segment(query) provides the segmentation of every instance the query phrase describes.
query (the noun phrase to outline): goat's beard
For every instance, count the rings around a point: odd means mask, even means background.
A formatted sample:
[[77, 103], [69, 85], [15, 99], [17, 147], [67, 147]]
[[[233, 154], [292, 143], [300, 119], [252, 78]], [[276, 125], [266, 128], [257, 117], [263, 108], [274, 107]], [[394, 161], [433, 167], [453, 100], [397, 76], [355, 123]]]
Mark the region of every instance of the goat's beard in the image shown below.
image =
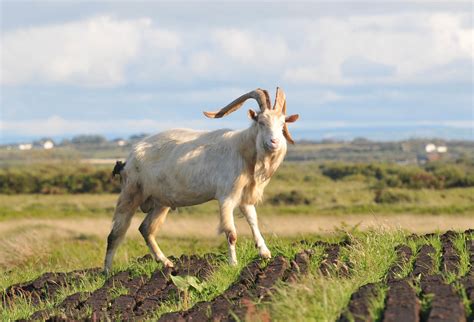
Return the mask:
[[286, 153], [287, 148], [285, 143], [282, 145], [280, 149], [271, 151], [266, 150], [262, 141], [257, 138], [256, 151], [256, 162], [254, 172], [254, 178], [257, 183], [262, 183], [268, 181], [272, 176], [275, 172], [281, 163]]

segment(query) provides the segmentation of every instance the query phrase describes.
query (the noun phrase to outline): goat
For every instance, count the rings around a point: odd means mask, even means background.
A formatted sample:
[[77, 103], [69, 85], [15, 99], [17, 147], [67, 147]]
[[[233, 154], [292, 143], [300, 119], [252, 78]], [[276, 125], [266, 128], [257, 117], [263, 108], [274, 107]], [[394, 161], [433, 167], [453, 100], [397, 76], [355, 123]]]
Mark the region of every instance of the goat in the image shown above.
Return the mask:
[[261, 257], [270, 258], [271, 254], [259, 230], [255, 206], [262, 198], [264, 188], [283, 160], [287, 150], [287, 142], [294, 143], [286, 124], [297, 120], [299, 115], [286, 116], [286, 98], [282, 89], [277, 88], [274, 105], [272, 109], [267, 90], [257, 89], [241, 96], [217, 112], [203, 112], [207, 118], [221, 118], [239, 109], [247, 99], [255, 99], [261, 111], [248, 110], [248, 115], [252, 122], [251, 126], [245, 130], [235, 131], [224, 129], [209, 132], [184, 129], [174, 129], [145, 138], [134, 146], [125, 164], [117, 164], [113, 172], [121, 175], [121, 192], [116, 205], [111, 231], [108, 237], [104, 268], [105, 273], [110, 272], [114, 255], [130, 224], [133, 215], [139, 206], [147, 214], [139, 229], [156, 261], [160, 261], [167, 267], [173, 267], [173, 263], [164, 255], [157, 244], [154, 236], [164, 222], [170, 209], [200, 204], [212, 200], [217, 200], [220, 208], [220, 232], [226, 233], [229, 255], [229, 264], [237, 265], [236, 248], [237, 235], [233, 215], [234, 208], [239, 207], [250, 225], [255, 243]]

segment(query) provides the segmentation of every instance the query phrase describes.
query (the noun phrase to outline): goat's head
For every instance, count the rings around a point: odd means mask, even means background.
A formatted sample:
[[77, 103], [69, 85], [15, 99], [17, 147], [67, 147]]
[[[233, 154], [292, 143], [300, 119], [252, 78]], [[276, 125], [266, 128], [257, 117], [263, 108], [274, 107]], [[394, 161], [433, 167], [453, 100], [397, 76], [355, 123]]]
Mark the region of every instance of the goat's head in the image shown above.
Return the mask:
[[257, 144], [261, 145], [266, 151], [271, 152], [277, 151], [286, 146], [286, 141], [295, 144], [289, 132], [287, 124], [294, 122], [299, 118], [299, 114], [286, 116], [286, 98], [282, 88], [277, 88], [275, 101], [272, 109], [269, 95], [266, 90], [258, 89], [245, 94], [238, 98], [222, 109], [216, 112], [204, 112], [205, 116], [212, 118], [220, 118], [233, 112], [240, 108], [247, 99], [253, 98], [258, 102], [260, 109], [259, 113], [251, 109], [248, 112], [249, 117], [255, 122], [258, 130], [257, 139]]

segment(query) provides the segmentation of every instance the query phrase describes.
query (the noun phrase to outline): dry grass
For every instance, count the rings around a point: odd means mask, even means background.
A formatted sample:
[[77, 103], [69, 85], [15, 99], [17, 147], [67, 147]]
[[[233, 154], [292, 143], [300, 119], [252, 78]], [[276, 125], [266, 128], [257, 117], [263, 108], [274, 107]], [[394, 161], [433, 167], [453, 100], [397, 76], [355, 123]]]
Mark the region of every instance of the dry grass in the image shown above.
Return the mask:
[[[382, 226], [388, 229], [402, 229], [416, 233], [424, 233], [436, 231], [444, 231], [449, 229], [462, 230], [472, 228], [472, 220], [469, 216], [417, 215], [400, 215], [381, 216], [373, 215], [361, 215], [307, 216], [303, 215], [281, 216], [260, 216], [260, 224], [263, 234], [268, 237], [273, 236], [286, 237], [316, 234], [324, 235], [332, 233], [342, 227], [357, 227], [362, 230]], [[47, 254], [51, 244], [66, 239], [79, 239], [83, 236], [94, 236], [105, 241], [106, 237], [110, 230], [111, 221], [108, 217], [90, 218], [32, 219], [9, 220], [0, 223], [0, 267], [5, 268], [17, 265], [32, 257]], [[171, 239], [176, 238], [184, 238], [223, 239], [217, 235], [218, 220], [217, 216], [196, 217], [174, 213], [170, 215], [162, 230], [158, 234], [158, 243], [161, 238]], [[141, 239], [138, 229], [143, 216], [136, 215], [127, 234], [128, 238]], [[238, 217], [236, 223], [239, 235], [251, 236], [251, 232], [244, 218]]]

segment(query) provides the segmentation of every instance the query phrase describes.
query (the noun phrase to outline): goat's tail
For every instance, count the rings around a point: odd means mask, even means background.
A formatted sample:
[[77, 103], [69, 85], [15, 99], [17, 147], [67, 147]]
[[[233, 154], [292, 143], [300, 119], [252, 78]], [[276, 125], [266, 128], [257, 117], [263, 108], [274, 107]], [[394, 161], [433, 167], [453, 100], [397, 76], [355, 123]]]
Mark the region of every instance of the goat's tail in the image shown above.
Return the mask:
[[121, 176], [121, 172], [124, 168], [126, 164], [126, 162], [118, 161], [116, 161], [116, 163], [112, 172], [112, 177], [116, 177], [114, 176], [119, 175]]

